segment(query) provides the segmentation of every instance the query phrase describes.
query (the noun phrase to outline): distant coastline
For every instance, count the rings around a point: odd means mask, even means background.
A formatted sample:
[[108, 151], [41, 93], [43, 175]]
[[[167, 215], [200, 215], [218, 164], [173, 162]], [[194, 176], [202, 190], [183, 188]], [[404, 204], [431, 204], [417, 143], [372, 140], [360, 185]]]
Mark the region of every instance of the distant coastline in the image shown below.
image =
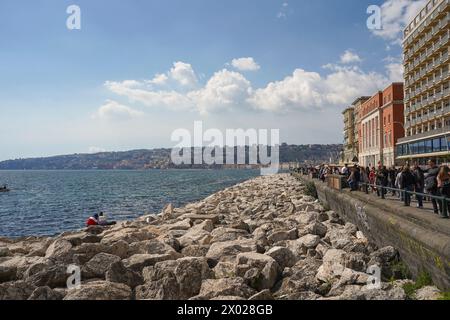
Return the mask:
[[[219, 170], [228, 169], [259, 169], [260, 165], [209, 165], [205, 164], [201, 165], [176, 165], [171, 162], [171, 149], [153, 149], [149, 150], [136, 150], [120, 152], [104, 152], [92, 154], [80, 154], [64, 155], [48, 157], [19, 159], [0, 161], [0, 170], [126, 170], [173, 169], [215, 169]], [[338, 157], [343, 145], [294, 145], [282, 144], [280, 147], [280, 163], [303, 163], [308, 162], [312, 164], [317, 164], [329, 161]], [[246, 153], [248, 160], [248, 149]]]

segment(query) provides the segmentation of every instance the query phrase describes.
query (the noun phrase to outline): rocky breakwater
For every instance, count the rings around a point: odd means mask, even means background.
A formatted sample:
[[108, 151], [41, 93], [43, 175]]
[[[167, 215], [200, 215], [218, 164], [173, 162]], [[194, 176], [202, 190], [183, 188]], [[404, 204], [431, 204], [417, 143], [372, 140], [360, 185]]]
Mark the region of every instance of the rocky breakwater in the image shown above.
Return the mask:
[[[0, 299], [58, 300], [179, 299], [205, 300], [210, 299], [249, 300], [294, 299], [298, 300], [317, 299], [406, 299], [402, 285], [405, 281], [392, 281], [396, 276], [394, 267], [398, 262], [399, 256], [395, 248], [375, 248], [355, 226], [344, 222], [333, 211], [327, 211], [313, 198], [304, 194], [305, 186], [288, 174], [257, 178], [219, 192], [199, 202], [178, 209], [168, 205], [161, 214], [145, 216], [135, 221], [122, 222], [110, 228], [93, 227], [83, 231], [62, 234], [54, 238], [0, 239]], [[380, 266], [383, 281], [378, 288], [368, 287], [368, 266]], [[81, 279], [80, 286], [68, 289], [67, 284], [69, 266], [78, 268]], [[427, 292], [438, 293], [435, 289], [427, 288]], [[429, 298], [430, 294], [422, 294], [423, 298]]]

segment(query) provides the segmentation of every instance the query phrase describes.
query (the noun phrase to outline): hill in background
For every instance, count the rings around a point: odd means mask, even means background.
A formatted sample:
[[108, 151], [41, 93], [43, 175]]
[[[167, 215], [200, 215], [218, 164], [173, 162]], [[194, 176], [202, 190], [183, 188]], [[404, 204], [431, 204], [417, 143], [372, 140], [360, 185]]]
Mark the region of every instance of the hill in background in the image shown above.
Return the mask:
[[[219, 169], [223, 167], [218, 165], [213, 166], [205, 165], [190, 165], [176, 166], [170, 161], [171, 149], [153, 149], [151, 150], [136, 150], [121, 152], [105, 152], [93, 154], [78, 154], [38, 158], [19, 159], [0, 162], [0, 170], [104, 170], [159, 169], [182, 168], [212, 168]], [[339, 154], [342, 149], [342, 145], [294, 145], [282, 144], [280, 147], [280, 163], [284, 163], [293, 162], [317, 164], [324, 162], [334, 161], [338, 158]], [[246, 152], [248, 160], [248, 147]]]

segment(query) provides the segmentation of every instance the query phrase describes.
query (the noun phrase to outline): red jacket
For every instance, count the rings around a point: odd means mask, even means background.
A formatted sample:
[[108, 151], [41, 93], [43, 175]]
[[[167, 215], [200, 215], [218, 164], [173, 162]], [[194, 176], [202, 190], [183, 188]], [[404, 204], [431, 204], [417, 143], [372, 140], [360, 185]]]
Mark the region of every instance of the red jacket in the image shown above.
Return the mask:
[[86, 224], [88, 226], [98, 225], [98, 221], [93, 217], [89, 217], [91, 218], [87, 219]]

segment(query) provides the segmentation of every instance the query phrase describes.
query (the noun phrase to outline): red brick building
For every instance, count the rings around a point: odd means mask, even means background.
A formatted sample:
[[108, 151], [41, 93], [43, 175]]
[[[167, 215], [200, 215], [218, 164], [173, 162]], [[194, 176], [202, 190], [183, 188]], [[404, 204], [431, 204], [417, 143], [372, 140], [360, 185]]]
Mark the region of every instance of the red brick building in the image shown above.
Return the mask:
[[359, 158], [361, 166], [377, 166], [379, 162], [387, 166], [391, 166], [395, 164], [395, 145], [398, 139], [404, 136], [403, 122], [404, 122], [403, 114], [404, 110], [403, 97], [403, 83], [393, 83], [384, 90], [376, 93], [361, 106], [359, 117], [360, 121], [359, 125]]

